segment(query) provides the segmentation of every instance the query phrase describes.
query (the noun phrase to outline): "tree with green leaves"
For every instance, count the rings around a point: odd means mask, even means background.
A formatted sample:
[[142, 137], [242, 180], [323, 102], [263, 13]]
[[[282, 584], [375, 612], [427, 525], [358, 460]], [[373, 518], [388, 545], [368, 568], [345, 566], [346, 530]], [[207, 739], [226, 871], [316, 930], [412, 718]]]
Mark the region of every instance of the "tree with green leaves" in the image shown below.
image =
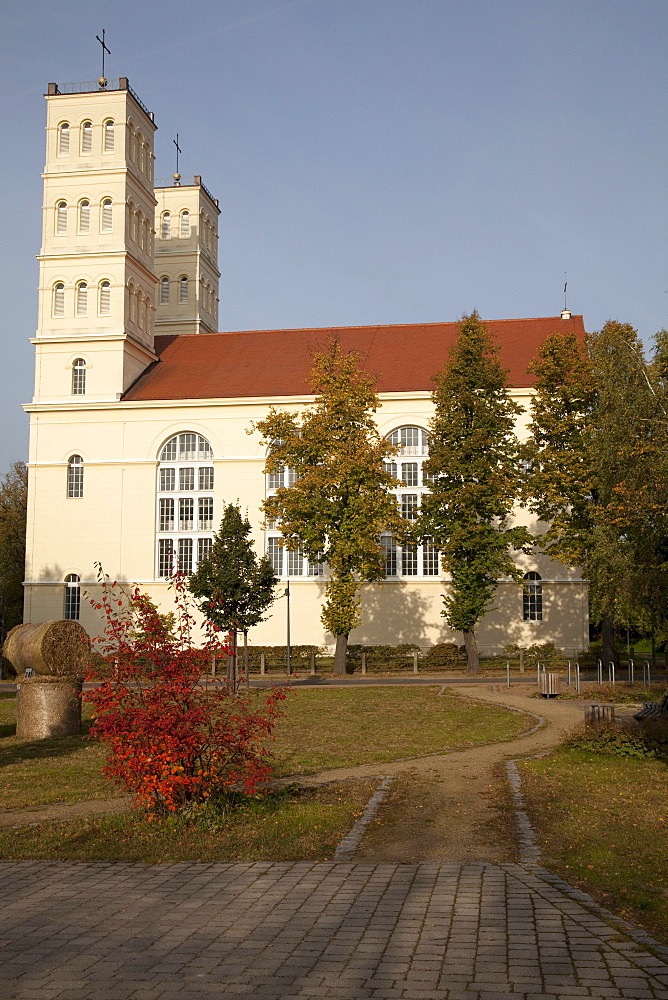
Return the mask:
[[379, 405], [374, 378], [361, 370], [359, 355], [343, 350], [337, 340], [332, 340], [325, 351], [314, 354], [311, 381], [317, 399], [301, 414], [271, 410], [267, 418], [256, 425], [269, 449], [266, 464], [266, 474], [290, 468], [296, 477], [292, 486], [280, 488], [263, 503], [265, 518], [279, 522], [285, 548], [302, 551], [312, 563], [328, 564], [329, 572], [321, 617], [324, 627], [336, 638], [335, 673], [345, 674], [348, 633], [361, 623], [359, 591], [363, 582], [380, 581], [384, 576], [384, 557], [380, 542], [381, 532], [388, 531], [400, 536], [407, 526], [390, 491], [398, 483], [384, 468], [384, 462], [396, 449], [380, 437], [373, 416]]
[[605, 663], [614, 659], [614, 626], [629, 626], [654, 633], [666, 617], [664, 610], [668, 601], [668, 578], [665, 571], [668, 556], [667, 479], [666, 397], [656, 370], [646, 364], [641, 343], [633, 326], [609, 320], [601, 330], [590, 335], [584, 345], [570, 334], [548, 337], [531, 369], [537, 375], [529, 438], [522, 450], [528, 469], [523, 493], [529, 508], [548, 525], [540, 543], [548, 555], [580, 570], [589, 583], [591, 616], [601, 627]]
[[[25, 569], [26, 521], [28, 486], [28, 472], [24, 461], [12, 462], [10, 469], [3, 478], [0, 484], [0, 598], [0, 629], [4, 626], [5, 635], [11, 628], [23, 621], [23, 584]], [[4, 633], [0, 638], [0, 644], [4, 639]]]
[[519, 581], [523, 577], [511, 553], [528, 550], [533, 538], [526, 527], [510, 524], [520, 480], [518, 445], [514, 430], [516, 416], [521, 410], [508, 396], [507, 376], [498, 359], [498, 350], [477, 311], [460, 321], [458, 339], [450, 352], [444, 369], [435, 377], [436, 387], [432, 396], [436, 412], [430, 424], [430, 456], [425, 466], [432, 479], [429, 493], [424, 495], [418, 529], [422, 537], [430, 537], [440, 550], [443, 568], [452, 577], [449, 591], [444, 597], [443, 615], [450, 627], [463, 633], [469, 674], [479, 671], [479, 657], [475, 627], [492, 605], [500, 577], [508, 576]]
[[251, 526], [247, 518], [242, 517], [239, 505], [229, 504], [225, 506], [219, 530], [214, 536], [213, 546], [208, 556], [201, 561], [195, 573], [189, 578], [188, 586], [208, 620], [222, 630], [229, 631], [232, 637], [231, 682], [236, 687], [237, 668], [237, 637], [239, 632], [245, 636], [250, 628], [264, 620], [265, 613], [275, 599], [275, 588], [278, 580], [266, 555], [258, 560], [250, 538]]

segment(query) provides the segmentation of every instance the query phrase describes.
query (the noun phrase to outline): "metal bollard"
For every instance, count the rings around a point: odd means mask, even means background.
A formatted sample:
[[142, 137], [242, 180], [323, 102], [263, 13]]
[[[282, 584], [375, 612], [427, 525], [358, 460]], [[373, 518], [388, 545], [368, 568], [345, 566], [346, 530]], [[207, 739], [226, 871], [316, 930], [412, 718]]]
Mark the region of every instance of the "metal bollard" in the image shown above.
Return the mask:
[[568, 678], [567, 683], [570, 688], [571, 686], [571, 662], [572, 661], [568, 660]]
[[417, 651], [413, 651], [413, 672], [414, 674], [418, 674], [418, 659], [419, 655]]
[[575, 673], [576, 681], [576, 693], [580, 693], [580, 667], [579, 662], [576, 662], [576, 669]]

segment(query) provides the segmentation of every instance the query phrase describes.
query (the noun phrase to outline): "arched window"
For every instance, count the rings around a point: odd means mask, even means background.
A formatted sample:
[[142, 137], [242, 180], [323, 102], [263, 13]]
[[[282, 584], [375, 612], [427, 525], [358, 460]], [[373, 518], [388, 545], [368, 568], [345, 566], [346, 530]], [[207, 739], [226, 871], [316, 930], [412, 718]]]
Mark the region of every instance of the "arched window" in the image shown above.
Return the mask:
[[92, 124], [89, 120], [82, 123], [81, 130], [81, 153], [85, 154], [92, 152], [92, 137], [93, 133]]
[[70, 129], [69, 124], [65, 122], [60, 124], [58, 132], [58, 155], [64, 156], [69, 154], [70, 144]]
[[132, 282], [129, 282], [128, 289], [129, 311], [129, 320], [135, 324], [137, 319], [136, 304], [136, 298], [134, 292], [134, 286]]
[[79, 203], [79, 213], [78, 230], [80, 234], [89, 234], [90, 230], [90, 203], [86, 198]]
[[143, 250], [144, 246], [143, 242], [144, 236], [144, 231], [142, 223], [142, 214], [140, 210], [136, 210], [134, 227], [135, 237], [135, 241]]
[[143, 222], [143, 233], [142, 246], [146, 253], [150, 253], [150, 241], [149, 236], [150, 232], [149, 227], [149, 222], [147, 217], [144, 217]]
[[129, 158], [136, 162], [137, 155], [136, 150], [136, 137], [134, 127], [132, 122], [130, 119], [128, 123], [129, 151]]
[[179, 303], [188, 303], [188, 276], [181, 276], [179, 280]]
[[137, 325], [142, 331], [145, 327], [144, 301], [141, 289], [137, 289]]
[[56, 235], [67, 235], [67, 201], [61, 201], [57, 203], [56, 210]]
[[[408, 425], [394, 429], [386, 439], [399, 450], [385, 465], [386, 472], [401, 483], [400, 487], [394, 489], [401, 515], [410, 522], [418, 518], [423, 494], [429, 490], [429, 482], [424, 467], [428, 455], [429, 437], [427, 431], [418, 426]], [[409, 544], [399, 546], [390, 535], [382, 535], [381, 542], [385, 556], [385, 574], [390, 577], [438, 576], [440, 571], [440, 553], [436, 546], [425, 540], [421, 545]]]
[[111, 283], [107, 280], [103, 280], [99, 286], [99, 316], [108, 316], [111, 312]]
[[114, 143], [115, 139], [114, 134], [114, 121], [109, 119], [104, 122], [103, 127], [103, 132], [104, 136], [103, 143], [103, 151], [106, 153], [114, 151]]
[[533, 571], [524, 574], [523, 597], [523, 621], [543, 621], [543, 609], [542, 578], [537, 572]]
[[82, 358], [78, 358], [73, 362], [72, 369], [72, 395], [81, 395], [85, 394], [86, 380], [86, 361]]
[[101, 204], [100, 229], [102, 233], [112, 232], [113, 228], [113, 208], [112, 199], [106, 197]]
[[75, 311], [77, 316], [87, 316], [88, 312], [88, 284], [84, 281], [80, 281], [76, 287], [76, 304]]
[[161, 224], [160, 233], [161, 239], [169, 239], [171, 234], [171, 212], [166, 211], [161, 214]]
[[83, 461], [81, 455], [72, 455], [68, 461], [67, 494], [68, 498], [83, 498], [83, 480], [84, 476]]
[[152, 322], [152, 310], [150, 296], [146, 296], [144, 302], [145, 330], [150, 333]]
[[53, 294], [53, 317], [63, 317], [65, 311], [64, 304], [65, 288], [64, 283], [59, 282], [54, 285]]
[[170, 577], [177, 569], [188, 575], [194, 572], [199, 562], [209, 554], [213, 543], [214, 513], [213, 491], [214, 483], [213, 453], [209, 442], [201, 435], [191, 432], [182, 432], [169, 439], [159, 452], [156, 517], [157, 521], [156, 574], [159, 578]]
[[165, 276], [160, 279], [160, 304], [169, 304], [169, 296], [170, 282], [169, 278]]
[[76, 574], [69, 574], [65, 579], [64, 614], [64, 619], [78, 621], [80, 616], [80, 577]]
[[188, 210], [182, 210], [180, 217], [180, 238], [188, 238], [190, 235], [190, 214]]

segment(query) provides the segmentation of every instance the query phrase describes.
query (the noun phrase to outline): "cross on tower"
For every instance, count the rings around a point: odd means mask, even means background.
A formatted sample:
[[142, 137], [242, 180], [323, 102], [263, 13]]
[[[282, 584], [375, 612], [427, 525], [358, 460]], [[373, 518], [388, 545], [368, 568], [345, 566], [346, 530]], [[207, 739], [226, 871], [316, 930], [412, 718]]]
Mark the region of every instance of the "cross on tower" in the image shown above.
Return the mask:
[[99, 83], [102, 88], [105, 87], [107, 82], [105, 76], [105, 53], [110, 55], [111, 53], [105, 43], [105, 29], [102, 29], [102, 37], [96, 34], [96, 38], [101, 45], [102, 53], [102, 71]]
[[176, 134], [176, 139], [173, 140], [176, 150], [176, 171], [173, 176], [174, 178], [175, 186], [178, 186], [180, 180], [179, 165], [179, 154], [181, 153], [181, 149], [179, 143], [179, 133]]

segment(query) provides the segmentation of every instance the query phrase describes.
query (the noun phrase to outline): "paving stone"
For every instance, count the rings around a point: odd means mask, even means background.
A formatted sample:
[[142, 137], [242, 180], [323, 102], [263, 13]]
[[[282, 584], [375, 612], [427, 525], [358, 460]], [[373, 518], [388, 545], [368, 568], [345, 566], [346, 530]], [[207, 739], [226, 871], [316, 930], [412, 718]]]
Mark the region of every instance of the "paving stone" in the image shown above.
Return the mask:
[[303, 1000], [307, 997], [386, 1000], [582, 1000], [583, 996], [603, 1000], [668, 1000], [668, 950], [630, 929], [620, 941], [620, 929], [585, 894], [576, 892], [554, 876], [532, 866], [470, 864], [378, 865], [286, 863], [143, 865], [2, 862], [3, 910], [0, 916], [0, 996], [18, 1000], [214, 1000]]

